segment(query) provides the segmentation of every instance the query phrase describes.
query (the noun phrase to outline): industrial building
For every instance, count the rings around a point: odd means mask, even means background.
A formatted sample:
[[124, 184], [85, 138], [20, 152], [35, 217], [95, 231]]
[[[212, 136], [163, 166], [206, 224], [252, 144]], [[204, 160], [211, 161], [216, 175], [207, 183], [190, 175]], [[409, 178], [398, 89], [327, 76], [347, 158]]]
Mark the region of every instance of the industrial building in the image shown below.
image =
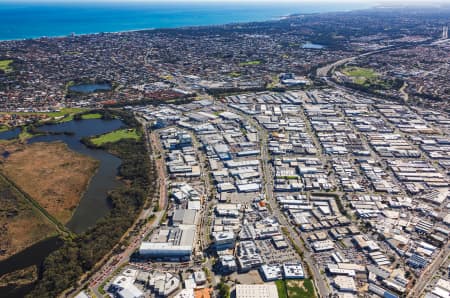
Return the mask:
[[123, 298], [143, 298], [145, 297], [143, 292], [134, 285], [134, 278], [130, 276], [119, 275], [119, 276], [114, 279], [109, 288], [109, 292], [114, 293], [116, 297]]
[[139, 251], [141, 256], [152, 258], [172, 258], [189, 259], [192, 253], [195, 235], [195, 226], [189, 225], [180, 225], [179, 227], [161, 230], [152, 237], [151, 241], [146, 241], [142, 242]]

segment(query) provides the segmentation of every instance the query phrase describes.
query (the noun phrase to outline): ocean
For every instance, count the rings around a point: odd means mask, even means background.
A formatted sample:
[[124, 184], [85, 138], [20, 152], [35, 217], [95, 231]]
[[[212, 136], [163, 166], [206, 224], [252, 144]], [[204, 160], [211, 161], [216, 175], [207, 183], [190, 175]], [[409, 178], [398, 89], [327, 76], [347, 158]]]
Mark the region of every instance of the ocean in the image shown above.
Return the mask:
[[106, 32], [116, 32], [157, 28], [172, 28], [186, 26], [215, 25], [242, 22], [262, 21], [275, 19], [295, 13], [314, 13], [351, 10], [369, 8], [370, 4], [344, 3], [300, 3], [252, 3], [158, 3], [107, 3], [103, 2], [95, 3], [80, 2], [76, 3], [38, 3], [12, 2], [0, 0], [0, 40], [26, 39], [30, 38], [64, 36], [72, 34], [84, 34]]

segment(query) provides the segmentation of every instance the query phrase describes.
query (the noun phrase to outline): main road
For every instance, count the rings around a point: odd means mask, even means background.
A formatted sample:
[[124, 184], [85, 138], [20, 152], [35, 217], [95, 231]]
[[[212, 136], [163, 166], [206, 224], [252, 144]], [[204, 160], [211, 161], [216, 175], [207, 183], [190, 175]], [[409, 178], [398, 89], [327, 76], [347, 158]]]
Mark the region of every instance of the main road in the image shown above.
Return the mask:
[[96, 269], [95, 273], [75, 291], [75, 296], [86, 284], [90, 290], [98, 297], [103, 297], [100, 287], [102, 287], [106, 281], [112, 277], [116, 270], [129, 262], [131, 256], [138, 248], [143, 238], [147, 237], [159, 224], [168, 206], [168, 202], [166, 193], [167, 177], [165, 169], [164, 162], [159, 158], [158, 154], [161, 150], [159, 141], [154, 133], [150, 134], [146, 127], [146, 123], [144, 120], [137, 118], [143, 126], [145, 134], [145, 139], [148, 153], [150, 158], [155, 161], [158, 178], [159, 196], [159, 211], [154, 211], [152, 207], [142, 210], [132, 227], [126, 232], [119, 243], [123, 240], [128, 233], [134, 229], [141, 220], [146, 220], [153, 216], [146, 224], [141, 227], [138, 233], [130, 239], [126, 249], [119, 254], [114, 255], [113, 250], [103, 259], [98, 263], [103, 263], [100, 268]]
[[[427, 44], [434, 45], [449, 42], [450, 40], [427, 40], [423, 42], [411, 45], [410, 44], [395, 46], [390, 46], [351, 57], [345, 58], [319, 68], [316, 71], [316, 76], [324, 79], [327, 84], [333, 88], [342, 89], [346, 91], [354, 91], [330, 80], [331, 73], [338, 67], [358, 58], [363, 57], [396, 49], [405, 48], [411, 46], [416, 46], [422, 44]], [[439, 269], [450, 257], [450, 245], [448, 240], [447, 242], [438, 255], [434, 258], [433, 262], [426, 267], [415, 285], [409, 292], [408, 297], [420, 297], [422, 293], [433, 276]], [[408, 99], [407, 93], [404, 91], [404, 99]], [[405, 86], [401, 87], [404, 89]]]
[[[317, 69], [316, 72], [316, 76], [320, 78], [325, 77], [327, 77], [329, 73], [337, 67], [359, 58], [371, 55], [388, 51], [405, 47], [411, 46], [411, 44], [407, 44], [405, 45], [388, 46], [379, 49], [363, 53], [355, 56], [345, 58], [326, 65]], [[417, 45], [420, 44], [419, 42]]]
[[421, 297], [422, 292], [423, 292], [427, 285], [432, 279], [435, 273], [440, 269], [442, 265], [444, 265], [450, 256], [450, 242], [448, 241], [443, 247], [439, 254], [435, 257], [432, 263], [428, 265], [422, 273], [420, 277], [417, 281], [413, 288], [409, 291], [408, 298], [411, 297], [411, 298], [416, 297]]
[[261, 158], [263, 166], [263, 172], [265, 184], [265, 192], [271, 207], [273, 215], [277, 218], [282, 226], [286, 227], [290, 237], [296, 246], [300, 248], [303, 253], [303, 257], [302, 261], [307, 264], [314, 276], [310, 276], [314, 281], [320, 298], [321, 297], [327, 297], [331, 294], [326, 280], [315, 263], [311, 252], [304, 246], [304, 241], [279, 208], [273, 193], [273, 178], [271, 168], [269, 164], [270, 155], [267, 148], [268, 136], [266, 131], [262, 127], [255, 123], [251, 123], [258, 129], [261, 140]]
[[286, 228], [289, 235], [293, 242], [293, 244], [300, 248], [303, 253], [302, 261], [307, 264], [311, 271], [313, 276], [310, 276], [314, 281], [319, 297], [329, 297], [331, 292], [325, 277], [321, 273], [319, 269], [314, 262], [312, 254], [304, 245], [304, 240], [298, 233], [279, 208], [273, 193], [273, 179], [271, 167], [269, 161], [271, 157], [268, 151], [267, 145], [268, 143], [268, 134], [266, 130], [258, 124], [255, 120], [239, 111], [226, 105], [221, 106], [226, 110], [230, 110], [244, 117], [258, 132], [259, 139], [260, 143], [262, 167], [264, 186], [264, 191], [272, 210], [272, 214], [277, 218], [280, 224]]
[[[436, 40], [432, 39], [428, 39], [422, 42], [412, 43], [403, 43], [403, 44], [387, 46], [382, 48], [367, 52], [362, 53], [354, 56], [345, 58], [331, 63], [316, 69], [315, 73], [315, 77], [324, 79], [326, 84], [330, 86], [338, 89], [342, 89], [348, 91], [358, 92], [360, 91], [352, 89], [333, 82], [329, 79], [336, 68], [354, 60], [358, 58], [364, 57], [393, 50], [402, 49], [414, 46], [425, 45], [438, 45], [438, 44], [450, 42], [450, 39], [442, 40], [440, 39]], [[408, 98], [407, 94], [405, 91], [403, 94], [403, 98], [407, 100]]]

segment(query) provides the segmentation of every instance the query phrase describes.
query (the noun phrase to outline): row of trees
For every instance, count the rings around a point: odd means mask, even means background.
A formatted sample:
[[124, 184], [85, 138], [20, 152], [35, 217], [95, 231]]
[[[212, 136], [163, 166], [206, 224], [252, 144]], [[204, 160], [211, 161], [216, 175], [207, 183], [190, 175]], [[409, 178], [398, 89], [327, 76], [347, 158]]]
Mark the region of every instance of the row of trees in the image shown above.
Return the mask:
[[108, 108], [121, 108], [126, 106], [151, 105], [159, 106], [160, 105], [169, 103], [174, 105], [187, 104], [193, 102], [193, 99], [198, 95], [194, 93], [190, 95], [182, 96], [180, 98], [169, 100], [163, 99], [145, 98], [140, 100], [130, 101], [123, 101], [117, 102], [113, 104], [108, 104]]
[[[98, 221], [96, 225], [84, 233], [66, 241], [62, 247], [48, 256], [43, 264], [42, 276], [28, 297], [55, 297], [64, 290], [74, 285], [83, 273], [90, 271], [99, 260], [111, 250], [133, 223], [148, 197], [149, 193], [155, 189], [154, 166], [148, 157], [146, 147], [143, 140], [124, 139], [115, 143], [106, 144], [102, 147], [122, 159], [122, 164], [119, 169], [119, 175], [126, 183], [110, 192], [108, 199], [112, 207], [111, 212], [105, 217]], [[120, 112], [112, 112], [122, 118], [126, 124], [137, 124], [131, 115]]]
[[102, 115], [101, 119], [105, 120], [109, 120], [114, 119], [115, 115], [115, 113], [112, 113], [108, 110], [89, 110], [89, 111], [78, 113], [73, 116], [73, 119], [77, 121], [83, 120], [83, 115], [87, 114], [96, 113], [100, 114]]

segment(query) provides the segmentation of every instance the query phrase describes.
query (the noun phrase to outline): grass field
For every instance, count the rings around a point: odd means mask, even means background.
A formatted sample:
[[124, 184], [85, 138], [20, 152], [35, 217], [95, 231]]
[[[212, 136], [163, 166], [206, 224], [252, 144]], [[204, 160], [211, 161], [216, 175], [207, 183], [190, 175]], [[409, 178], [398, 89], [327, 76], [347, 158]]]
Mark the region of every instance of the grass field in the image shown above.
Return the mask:
[[102, 117], [102, 115], [98, 113], [90, 113], [88, 114], [84, 114], [80, 117], [84, 120], [93, 119], [101, 119]]
[[347, 76], [357, 77], [374, 78], [378, 76], [378, 75], [373, 69], [357, 67], [348, 67], [343, 70], [344, 74], [349, 75]]
[[279, 298], [313, 298], [317, 297], [315, 293], [314, 286], [311, 279], [305, 279], [303, 280], [277, 280], [275, 283], [277, 287]]
[[379, 77], [379, 74], [374, 71], [374, 70], [369, 68], [353, 67], [347, 67], [342, 70], [342, 71], [345, 75], [351, 77], [353, 81], [357, 84], [363, 85], [370, 82], [370, 81], [375, 80]]
[[0, 112], [0, 114], [8, 114], [27, 115], [41, 115], [43, 114], [48, 116], [49, 117], [60, 117], [66, 115], [80, 113], [85, 111], [88, 109], [80, 108], [63, 108], [59, 111], [51, 112]]
[[46, 114], [50, 117], [60, 117], [66, 115], [80, 113], [86, 111], [86, 109], [82, 108], [64, 108], [59, 111], [55, 112], [49, 112], [44, 114]]
[[315, 291], [314, 290], [314, 286], [311, 279], [305, 279], [303, 280], [290, 280], [286, 281], [286, 285], [289, 298], [312, 298], [316, 297]]
[[9, 72], [13, 70], [13, 67], [12, 69], [11, 65], [13, 62], [13, 60], [9, 59], [5, 60], [0, 60], [0, 70], [3, 70], [5, 72]]
[[3, 126], [0, 126], [0, 132], [4, 132], [10, 130], [11, 128], [5, 125], [1, 125]]
[[64, 108], [57, 112], [53, 112], [45, 113], [48, 117], [53, 118], [58, 120], [55, 122], [61, 123], [71, 121], [73, 120], [75, 114], [79, 113], [84, 112], [87, 110], [83, 108]]
[[22, 190], [34, 199], [39, 205], [60, 222], [64, 224], [69, 221], [82, 196], [88, 184], [90, 179], [97, 169], [98, 162], [88, 157], [72, 151], [63, 143], [37, 143], [29, 145], [20, 144], [16, 142], [0, 145], [0, 151], [6, 151], [10, 152], [10, 156], [0, 165], [0, 170]]
[[133, 139], [137, 140], [141, 137], [140, 136], [135, 129], [120, 129], [91, 139], [91, 142], [95, 145], [100, 146], [106, 143], [113, 143], [123, 139]]
[[277, 280], [275, 282], [277, 289], [279, 298], [287, 298], [287, 294], [285, 281], [283, 280]]
[[14, 114], [22, 116], [43, 115], [47, 116], [45, 120], [42, 120], [42, 122], [54, 119], [56, 122], [60, 123], [69, 121], [73, 120], [73, 116], [78, 113], [86, 112], [87, 110], [88, 109], [80, 108], [63, 108], [59, 111], [51, 112], [0, 112], [0, 114]]
[[4, 178], [0, 176], [0, 196], [1, 200], [0, 217], [0, 261], [48, 237], [57, 233], [56, 228], [49, 222], [36, 210], [28, 203], [22, 194], [14, 189]]
[[258, 60], [252, 60], [254, 61], [250, 61], [239, 63], [239, 66], [245, 66], [260, 65], [262, 62]]
[[69, 122], [72, 121], [74, 119], [74, 115], [76, 114], [69, 114], [65, 116], [64, 115], [61, 119], [60, 117], [57, 121], [54, 122], [59, 123]]

